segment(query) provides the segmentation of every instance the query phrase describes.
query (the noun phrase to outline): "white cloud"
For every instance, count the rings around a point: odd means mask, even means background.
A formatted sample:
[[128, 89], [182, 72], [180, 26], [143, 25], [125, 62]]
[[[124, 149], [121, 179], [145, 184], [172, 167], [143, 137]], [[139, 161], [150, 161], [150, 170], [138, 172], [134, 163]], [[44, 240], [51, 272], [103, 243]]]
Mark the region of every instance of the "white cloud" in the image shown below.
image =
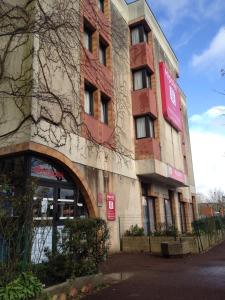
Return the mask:
[[205, 49], [202, 53], [198, 55], [194, 55], [192, 59], [192, 66], [194, 67], [207, 68], [212, 66], [215, 67], [222, 67], [223, 64], [225, 60], [225, 27], [221, 27], [215, 36], [210, 43], [210, 44], [207, 49]]
[[222, 115], [225, 111], [225, 106], [216, 106], [218, 107], [213, 107], [207, 111], [201, 114], [197, 115], [193, 115], [190, 119], [190, 132], [192, 151], [194, 171], [197, 191], [201, 193], [207, 194], [210, 189], [219, 188], [225, 191], [225, 126], [224, 122], [218, 123], [218, 120], [224, 119]]
[[[186, 45], [195, 34], [204, 27], [205, 21], [215, 22], [215, 23], [224, 19], [225, 5], [225, 1], [223, 0], [162, 0], [149, 0], [150, 7], [152, 8], [154, 12], [158, 13], [161, 17], [159, 21], [168, 36], [174, 36], [178, 45], [178, 48]], [[180, 38], [179, 29], [182, 24], [184, 25], [189, 24], [186, 34], [182, 34]]]

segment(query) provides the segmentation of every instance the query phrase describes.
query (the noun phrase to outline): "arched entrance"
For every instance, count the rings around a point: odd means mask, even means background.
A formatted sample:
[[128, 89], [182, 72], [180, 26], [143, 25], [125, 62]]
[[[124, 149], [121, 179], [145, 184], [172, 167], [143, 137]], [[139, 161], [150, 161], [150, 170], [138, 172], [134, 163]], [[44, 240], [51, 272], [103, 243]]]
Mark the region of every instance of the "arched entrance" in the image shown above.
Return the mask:
[[[67, 166], [74, 166], [67, 158], [62, 155], [61, 157], [64, 163], [59, 161], [60, 155], [56, 155], [57, 159], [42, 154], [29, 151], [24, 154], [18, 154], [14, 156], [4, 157], [0, 158], [0, 174], [14, 174], [15, 177], [22, 177], [18, 186], [18, 191], [20, 194], [24, 184], [29, 179], [35, 182], [35, 190], [33, 196], [32, 214], [34, 222], [35, 228], [31, 258], [35, 262], [39, 262], [44, 259], [44, 249], [47, 248], [51, 251], [57, 251], [57, 243], [59, 239], [66, 219], [83, 218], [90, 216], [96, 216], [93, 206], [93, 197], [89, 197], [90, 193], [86, 188], [87, 184], [83, 185], [81, 176], [77, 177], [75, 173]], [[11, 183], [15, 188], [14, 181], [13, 177]]]

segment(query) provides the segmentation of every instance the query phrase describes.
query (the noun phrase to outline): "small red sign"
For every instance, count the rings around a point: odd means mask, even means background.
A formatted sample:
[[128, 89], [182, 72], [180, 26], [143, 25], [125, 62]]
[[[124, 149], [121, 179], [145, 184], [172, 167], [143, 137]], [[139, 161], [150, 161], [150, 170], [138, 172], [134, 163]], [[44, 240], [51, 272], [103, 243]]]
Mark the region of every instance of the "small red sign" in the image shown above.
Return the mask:
[[115, 195], [112, 193], [108, 193], [106, 199], [107, 215], [107, 220], [110, 221], [115, 221], [116, 217], [115, 202]]
[[176, 130], [181, 131], [182, 129], [181, 115], [180, 108], [180, 92], [177, 84], [175, 79], [174, 79], [169, 71], [166, 66], [164, 62], [160, 62], [159, 64], [160, 78], [161, 89], [162, 103], [163, 113], [164, 117]]

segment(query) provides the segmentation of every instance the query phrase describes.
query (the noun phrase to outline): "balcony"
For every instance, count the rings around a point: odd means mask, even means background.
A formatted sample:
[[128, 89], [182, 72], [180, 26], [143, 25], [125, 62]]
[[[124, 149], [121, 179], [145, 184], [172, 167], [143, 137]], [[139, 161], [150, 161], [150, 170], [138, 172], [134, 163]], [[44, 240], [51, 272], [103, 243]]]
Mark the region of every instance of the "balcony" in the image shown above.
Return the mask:
[[153, 138], [144, 138], [142, 139], [137, 139], [135, 142], [135, 153], [136, 159], [140, 160], [143, 159], [147, 159], [151, 158], [160, 159], [160, 144], [158, 140]]
[[132, 92], [132, 107], [133, 115], [136, 116], [145, 114], [150, 113], [156, 118], [157, 118], [157, 110], [156, 97], [154, 92], [152, 89], [146, 88], [147, 89], [143, 89], [135, 91]]
[[154, 65], [153, 52], [151, 47], [147, 43], [143, 42], [132, 46], [130, 48], [130, 59], [131, 69], [136, 69], [141, 67], [148, 66], [153, 72], [154, 70]]
[[136, 171], [137, 175], [142, 177], [145, 178], [151, 179], [158, 182], [162, 184], [164, 184], [172, 188], [173, 187], [177, 188], [178, 187], [184, 187], [188, 186], [188, 181], [187, 177], [185, 173], [163, 162], [156, 159], [143, 159], [141, 160], [136, 160]]
[[115, 146], [114, 141], [114, 133], [113, 129], [108, 126], [92, 116], [89, 115], [85, 113], [84, 116], [84, 122], [87, 127], [86, 129], [85, 127], [85, 137], [88, 139], [92, 139], [98, 143], [100, 144], [104, 144], [107, 147], [113, 147]]

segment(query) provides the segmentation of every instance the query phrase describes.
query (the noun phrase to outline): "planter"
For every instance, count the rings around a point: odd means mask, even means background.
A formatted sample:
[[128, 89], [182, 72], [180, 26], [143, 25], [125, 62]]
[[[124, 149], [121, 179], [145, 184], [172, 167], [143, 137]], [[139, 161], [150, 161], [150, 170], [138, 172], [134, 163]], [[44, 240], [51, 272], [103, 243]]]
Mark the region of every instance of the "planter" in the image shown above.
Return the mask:
[[169, 243], [174, 242], [174, 237], [164, 236], [151, 236], [150, 239], [150, 251], [155, 254], [161, 254], [161, 243], [167, 242]]
[[125, 236], [122, 240], [122, 248], [124, 252], [150, 252], [149, 237], [145, 236], [140, 236], [130, 237]]

